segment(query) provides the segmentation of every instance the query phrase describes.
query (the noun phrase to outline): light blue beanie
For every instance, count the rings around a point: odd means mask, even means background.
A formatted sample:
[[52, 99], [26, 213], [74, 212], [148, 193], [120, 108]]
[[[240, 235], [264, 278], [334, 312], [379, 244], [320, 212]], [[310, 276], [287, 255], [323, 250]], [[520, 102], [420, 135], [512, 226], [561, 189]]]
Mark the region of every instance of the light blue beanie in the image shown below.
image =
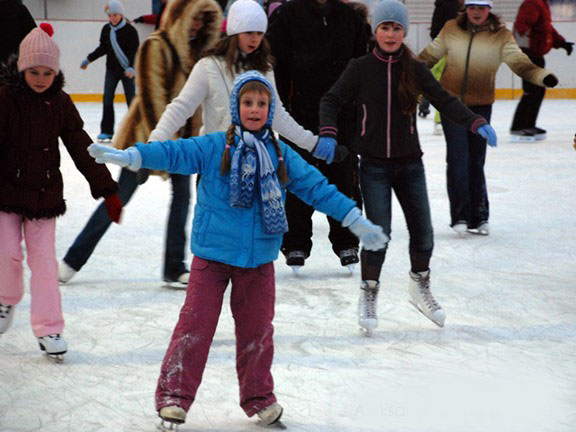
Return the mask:
[[382, 0], [377, 2], [372, 12], [372, 22], [371, 20], [372, 32], [374, 33], [379, 25], [384, 22], [394, 22], [400, 24], [404, 29], [406, 35], [408, 34], [409, 22], [408, 12], [406, 7], [400, 0]]

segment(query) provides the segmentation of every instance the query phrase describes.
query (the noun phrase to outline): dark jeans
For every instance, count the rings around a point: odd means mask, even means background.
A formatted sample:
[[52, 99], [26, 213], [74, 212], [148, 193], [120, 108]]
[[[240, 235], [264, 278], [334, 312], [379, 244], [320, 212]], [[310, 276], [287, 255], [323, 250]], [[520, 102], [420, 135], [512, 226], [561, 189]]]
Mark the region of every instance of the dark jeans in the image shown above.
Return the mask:
[[[164, 276], [172, 279], [177, 277], [187, 270], [184, 263], [186, 242], [186, 235], [185, 228], [187, 219], [190, 197], [190, 176], [171, 174], [172, 190], [172, 198], [167, 227], [164, 268]], [[108, 216], [104, 202], [102, 202], [95, 211], [82, 231], [78, 236], [64, 258], [65, 262], [76, 271], [80, 270], [88, 260], [112, 222]], [[118, 194], [123, 204], [127, 204], [135, 192], [138, 186], [136, 173], [126, 169], [122, 169], [118, 182], [119, 188]]]
[[[471, 132], [461, 126], [456, 124], [442, 115], [441, 118], [447, 146], [447, 187], [450, 204], [451, 226], [460, 221], [466, 222], [469, 228], [476, 228], [483, 222], [487, 222], [489, 218], [489, 203], [484, 170], [487, 144], [485, 139], [479, 135]], [[490, 123], [492, 105], [474, 106], [468, 107], [474, 112], [482, 116]]]
[[[434, 244], [430, 210], [424, 167], [421, 159], [406, 161], [363, 159], [360, 164], [360, 182], [366, 217], [374, 223], [382, 227], [385, 234], [391, 237], [392, 203], [392, 192], [393, 190], [403, 210], [410, 238], [409, 245], [409, 251], [412, 271], [417, 272], [428, 270]], [[386, 248], [379, 251], [372, 251], [362, 250], [362, 280], [379, 280], [381, 269], [385, 258]]]
[[135, 94], [135, 83], [133, 78], [126, 77], [123, 73], [119, 73], [106, 69], [103, 100], [103, 114], [101, 124], [101, 133], [113, 135], [114, 131], [115, 116], [114, 113], [114, 101], [115, 93], [118, 82], [122, 82], [127, 104], [129, 107]]
[[[288, 192], [285, 206], [289, 230], [283, 237], [282, 251], [285, 255], [294, 250], [303, 251], [309, 256], [313, 245], [312, 238], [312, 216], [315, 210], [294, 195]], [[330, 183], [335, 185], [340, 192], [353, 199], [361, 206], [357, 171], [358, 158], [351, 153], [341, 162], [329, 164], [312, 157], [310, 153], [297, 148], [293, 147], [298, 153], [312, 165], [319, 169], [328, 179]], [[345, 249], [358, 248], [359, 244], [358, 238], [354, 235], [338, 221], [327, 216], [330, 228], [328, 237], [336, 254]]]
[[[535, 127], [539, 111], [547, 88], [535, 85], [523, 79], [522, 81], [523, 95], [518, 104], [512, 123], [511, 130], [519, 130], [533, 128]], [[544, 58], [539, 56], [535, 57], [529, 55], [530, 60], [537, 66], [544, 68], [545, 64]], [[528, 52], [523, 49], [526, 54]]]

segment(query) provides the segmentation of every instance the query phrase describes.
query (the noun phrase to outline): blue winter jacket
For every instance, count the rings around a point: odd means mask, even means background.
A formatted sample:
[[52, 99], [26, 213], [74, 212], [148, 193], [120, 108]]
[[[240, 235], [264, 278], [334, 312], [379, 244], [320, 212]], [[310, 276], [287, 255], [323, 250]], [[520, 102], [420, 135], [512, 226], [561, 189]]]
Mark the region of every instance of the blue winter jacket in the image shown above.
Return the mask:
[[[259, 199], [254, 199], [252, 208], [232, 208], [229, 203], [229, 189], [230, 175], [220, 176], [220, 165], [226, 142], [225, 132], [218, 132], [198, 137], [135, 145], [142, 155], [142, 167], [157, 170], [186, 175], [197, 173], [202, 174], [198, 187], [191, 240], [191, 250], [194, 255], [206, 259], [246, 268], [252, 268], [276, 260], [282, 241], [282, 234], [265, 234], [262, 222], [262, 205]], [[290, 180], [284, 187], [307, 204], [341, 222], [349, 211], [356, 206], [355, 202], [338, 191], [334, 185], [329, 185], [327, 179], [314, 167], [310, 165], [286, 144], [279, 142]], [[278, 162], [273, 142], [269, 141], [266, 145], [272, 161], [277, 170]], [[286, 191], [283, 187], [282, 192], [285, 203]], [[237, 147], [232, 146], [231, 156]]]

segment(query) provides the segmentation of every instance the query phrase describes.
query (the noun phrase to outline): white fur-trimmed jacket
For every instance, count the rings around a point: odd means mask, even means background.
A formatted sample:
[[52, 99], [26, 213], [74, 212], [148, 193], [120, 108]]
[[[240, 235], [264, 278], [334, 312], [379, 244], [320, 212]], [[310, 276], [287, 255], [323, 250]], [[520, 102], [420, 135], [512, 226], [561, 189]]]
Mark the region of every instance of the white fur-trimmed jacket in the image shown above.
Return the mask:
[[[224, 58], [210, 56], [202, 59], [195, 65], [186, 83], [177, 97], [168, 105], [161, 118], [149, 137], [149, 141], [163, 141], [171, 138], [174, 134], [196, 111], [198, 107], [202, 105], [203, 121], [202, 134], [226, 130], [231, 123], [229, 98], [235, 76], [228, 71]], [[300, 147], [309, 151], [313, 150], [317, 141], [317, 136], [300, 126], [290, 115], [281, 103], [277, 104], [272, 126], [274, 130]], [[276, 88], [274, 74], [272, 69], [265, 74], [265, 78], [271, 83], [275, 91], [276, 100], [280, 101]]]

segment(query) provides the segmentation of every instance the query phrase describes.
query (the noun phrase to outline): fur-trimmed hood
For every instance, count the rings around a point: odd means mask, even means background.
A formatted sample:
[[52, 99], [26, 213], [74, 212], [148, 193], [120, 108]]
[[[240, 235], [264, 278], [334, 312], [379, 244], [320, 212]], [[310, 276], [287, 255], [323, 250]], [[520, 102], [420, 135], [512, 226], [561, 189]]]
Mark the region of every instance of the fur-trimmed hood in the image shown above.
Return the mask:
[[[0, 87], [6, 86], [12, 88], [23, 91], [29, 91], [36, 94], [25, 82], [24, 77], [24, 72], [18, 72], [17, 61], [18, 57], [15, 55], [11, 55], [8, 59], [6, 63], [0, 63]], [[52, 95], [61, 91], [64, 87], [65, 81], [62, 71], [58, 72], [51, 87], [41, 94], [44, 95]]]
[[186, 34], [192, 25], [193, 18], [200, 13], [204, 13], [204, 25], [199, 33], [198, 38], [205, 38], [204, 48], [212, 47], [220, 37], [222, 14], [220, 6], [213, 0], [172, 0], [169, 1], [161, 19], [159, 30], [165, 33], [176, 49], [179, 55], [181, 63], [189, 73], [197, 59], [191, 59], [190, 52], [190, 43], [186, 38], [182, 38], [181, 34]]

